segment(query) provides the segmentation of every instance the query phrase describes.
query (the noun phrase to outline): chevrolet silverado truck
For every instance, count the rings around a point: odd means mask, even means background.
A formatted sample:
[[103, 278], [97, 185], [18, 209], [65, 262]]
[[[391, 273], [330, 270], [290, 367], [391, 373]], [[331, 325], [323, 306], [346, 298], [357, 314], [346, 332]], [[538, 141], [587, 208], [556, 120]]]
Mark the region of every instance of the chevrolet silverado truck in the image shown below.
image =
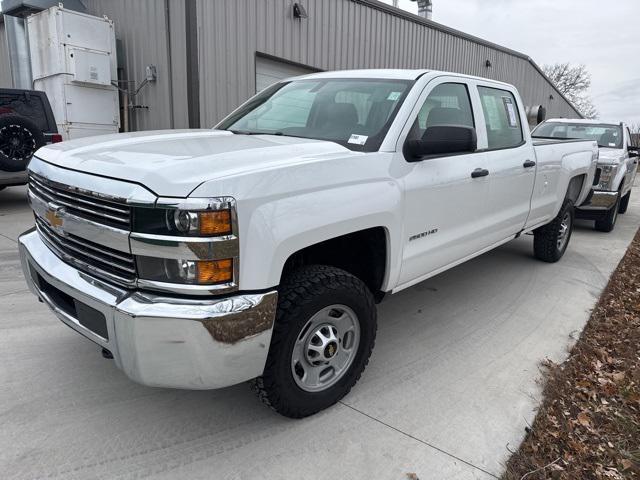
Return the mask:
[[35, 227], [19, 238], [22, 266], [30, 289], [68, 326], [96, 343], [133, 380], [151, 386], [196, 389], [219, 388], [250, 380], [262, 401], [287, 417], [305, 417], [332, 405], [349, 392], [367, 366], [376, 335], [376, 302], [524, 234], [533, 233], [533, 256], [548, 263], [561, 259], [571, 238], [575, 207], [589, 197], [599, 152], [595, 141], [531, 139], [522, 102], [514, 86], [482, 78], [423, 70], [364, 70], [319, 73], [278, 82], [247, 101], [212, 129], [129, 133], [70, 141], [40, 149], [29, 167], [29, 197], [35, 216]]
[[605, 123], [595, 120], [578, 120], [566, 119], [550, 119], [538, 125], [531, 134], [535, 138], [543, 138], [588, 139], [597, 141], [599, 148], [599, 158], [594, 183], [594, 191], [588, 200], [576, 210], [576, 217], [595, 221], [595, 229], [604, 232], [609, 232], [614, 229], [618, 214], [624, 214], [627, 210], [634, 181], [638, 166], [640, 151], [638, 146], [632, 146], [632, 137], [629, 129], [624, 123], [612, 124]]

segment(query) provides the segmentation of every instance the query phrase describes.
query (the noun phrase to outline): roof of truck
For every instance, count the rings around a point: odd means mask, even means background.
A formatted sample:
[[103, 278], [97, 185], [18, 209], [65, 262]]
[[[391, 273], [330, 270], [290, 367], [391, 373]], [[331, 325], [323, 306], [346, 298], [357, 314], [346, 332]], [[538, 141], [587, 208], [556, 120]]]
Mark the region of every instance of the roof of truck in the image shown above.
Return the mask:
[[429, 72], [429, 70], [419, 69], [363, 69], [345, 70], [320, 72], [304, 75], [296, 78], [303, 78], [307, 79], [316, 78], [372, 78], [389, 79], [410, 80], [414, 80], [424, 74]]
[[362, 69], [358, 70], [345, 70], [318, 72], [305, 75], [288, 78], [282, 81], [289, 81], [293, 79], [310, 79], [343, 78], [366, 78], [385, 79], [408, 80], [415, 80], [426, 74], [437, 76], [445, 75], [475, 80], [479, 80], [498, 84], [511, 86], [511, 85], [497, 80], [458, 73], [434, 70], [420, 69]]
[[581, 124], [602, 125], [604, 124], [609, 125], [620, 125], [620, 122], [611, 122], [594, 119], [585, 119], [563, 118], [552, 118], [544, 120], [547, 122], [551, 122], [570, 123]]

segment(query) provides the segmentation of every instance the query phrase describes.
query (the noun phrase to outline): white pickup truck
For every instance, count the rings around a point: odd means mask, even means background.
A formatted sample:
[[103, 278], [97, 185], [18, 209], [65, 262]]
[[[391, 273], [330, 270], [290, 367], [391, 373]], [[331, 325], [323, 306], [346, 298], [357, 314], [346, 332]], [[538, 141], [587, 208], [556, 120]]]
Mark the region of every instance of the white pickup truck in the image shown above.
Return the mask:
[[587, 139], [597, 141], [600, 150], [593, 193], [584, 204], [579, 207], [576, 212], [576, 218], [595, 220], [595, 228], [600, 231], [609, 232], [613, 230], [619, 213], [624, 214], [628, 208], [631, 192], [638, 166], [639, 156], [639, 147], [632, 146], [630, 129], [623, 123], [613, 124], [601, 122], [597, 120], [575, 119], [550, 119], [538, 125], [532, 132], [533, 138], [568, 139]]
[[534, 256], [550, 263], [562, 258], [573, 230], [574, 208], [589, 197], [599, 152], [595, 141], [531, 140], [521, 99], [513, 86], [481, 78], [424, 70], [365, 70], [313, 74], [277, 83], [247, 101], [212, 130], [168, 131], [124, 134], [71, 141], [41, 148], [29, 166], [29, 198], [35, 214], [35, 227], [19, 239], [23, 270], [30, 288], [68, 326], [98, 344], [131, 379], [152, 386], [198, 389], [217, 388], [251, 380], [261, 399], [283, 415], [302, 418], [334, 404], [354, 386], [368, 362], [376, 334], [376, 302], [530, 231], [534, 236]]

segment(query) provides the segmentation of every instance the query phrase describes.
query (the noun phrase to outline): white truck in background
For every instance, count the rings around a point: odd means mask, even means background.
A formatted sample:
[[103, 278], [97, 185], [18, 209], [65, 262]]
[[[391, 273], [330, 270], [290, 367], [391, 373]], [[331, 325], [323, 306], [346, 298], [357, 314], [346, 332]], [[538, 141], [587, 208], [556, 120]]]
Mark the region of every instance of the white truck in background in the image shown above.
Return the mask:
[[570, 139], [587, 139], [597, 141], [599, 148], [599, 156], [593, 193], [584, 204], [579, 207], [576, 212], [577, 218], [595, 220], [595, 228], [600, 231], [609, 232], [614, 229], [618, 214], [624, 214], [628, 208], [631, 192], [638, 166], [640, 152], [638, 147], [632, 145], [630, 129], [623, 123], [606, 123], [596, 120], [579, 119], [550, 119], [538, 125], [532, 132], [533, 138]]
[[364, 70], [319, 73], [278, 82], [247, 101], [212, 130], [141, 132], [70, 141], [40, 149], [29, 167], [29, 198], [36, 217], [36, 227], [19, 237], [21, 260], [29, 287], [68, 326], [98, 344], [130, 378], [146, 385], [207, 390], [251, 380], [262, 401], [285, 416], [300, 418], [329, 407], [349, 392], [367, 365], [376, 336], [376, 302], [528, 232], [534, 232], [534, 256], [551, 263], [563, 256], [571, 236], [575, 209], [590, 196], [598, 152], [596, 141], [531, 140], [522, 100], [513, 86], [488, 79], [426, 70]]

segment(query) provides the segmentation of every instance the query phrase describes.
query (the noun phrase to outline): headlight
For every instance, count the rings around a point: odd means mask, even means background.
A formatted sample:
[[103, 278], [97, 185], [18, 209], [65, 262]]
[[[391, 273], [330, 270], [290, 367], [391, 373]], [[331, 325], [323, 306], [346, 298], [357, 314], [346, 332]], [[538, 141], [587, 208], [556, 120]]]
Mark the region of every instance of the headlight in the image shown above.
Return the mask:
[[233, 233], [232, 202], [228, 199], [188, 199], [177, 205], [160, 205], [156, 208], [134, 208], [133, 227], [134, 232], [168, 235], [200, 236], [205, 237], [230, 235]]
[[142, 287], [177, 292], [185, 291], [190, 294], [206, 293], [212, 291], [227, 292], [238, 288], [239, 243], [235, 200], [230, 197], [173, 199], [160, 197], [153, 208], [143, 207], [134, 207], [130, 240], [131, 252], [135, 257], [139, 283]]
[[612, 181], [617, 173], [617, 165], [601, 165], [597, 167], [601, 170], [600, 179], [597, 187], [604, 189], [608, 189], [611, 185]]
[[139, 277], [146, 280], [157, 281], [171, 283], [202, 285], [212, 285], [224, 283], [229, 283], [233, 281], [233, 259], [213, 260], [180, 260], [150, 257], [146, 256], [137, 256], [136, 259]]

